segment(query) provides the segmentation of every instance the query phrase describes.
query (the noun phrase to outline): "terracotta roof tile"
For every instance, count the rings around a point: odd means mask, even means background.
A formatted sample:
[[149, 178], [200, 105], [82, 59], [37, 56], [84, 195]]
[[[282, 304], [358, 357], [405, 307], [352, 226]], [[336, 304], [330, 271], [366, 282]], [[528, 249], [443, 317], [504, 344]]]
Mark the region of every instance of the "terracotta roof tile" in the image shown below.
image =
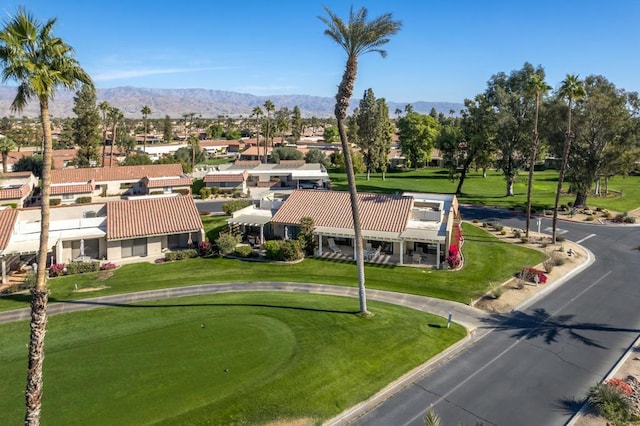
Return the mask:
[[126, 200], [107, 202], [107, 240], [114, 240], [159, 235], [163, 235], [201, 230], [203, 227], [201, 219], [195, 204], [191, 196], [173, 196], [169, 197], [151, 198], [139, 200]]
[[0, 200], [20, 199], [28, 194], [32, 190], [28, 183], [25, 183], [20, 186], [14, 185], [9, 188], [0, 188]]
[[86, 193], [92, 193], [95, 189], [95, 183], [93, 180], [86, 183], [74, 183], [66, 185], [64, 184], [52, 184], [50, 187], [51, 195], [77, 194]]
[[237, 160], [233, 163], [236, 168], [241, 167], [252, 168], [260, 165], [262, 161], [258, 160]]
[[[307, 216], [312, 217], [316, 226], [353, 229], [353, 222], [351, 213], [350, 194], [346, 191], [294, 190], [273, 217], [272, 222], [286, 224], [298, 224], [301, 218]], [[374, 231], [401, 232], [405, 230], [413, 202], [413, 197], [396, 195], [365, 193], [358, 193], [358, 199], [362, 229]]]
[[102, 182], [124, 180], [139, 180], [146, 176], [155, 177], [182, 176], [183, 172], [181, 164], [163, 164], [157, 165], [122, 166], [114, 167], [79, 168], [75, 169], [56, 169], [51, 171], [51, 175], [52, 183], [88, 182], [92, 179], [97, 182]]
[[279, 165], [282, 166], [291, 168], [298, 167], [302, 166], [306, 164], [305, 160], [280, 160]]
[[16, 218], [19, 210], [11, 208], [6, 208], [1, 210], [0, 211], [0, 250], [4, 250], [6, 247], [12, 234], [12, 231], [15, 225]]
[[203, 181], [205, 183], [230, 182], [243, 182], [247, 180], [248, 176], [248, 172], [246, 170], [242, 173], [222, 173], [208, 174], [204, 176]]
[[143, 180], [145, 184], [148, 188], [158, 188], [172, 186], [170, 187], [179, 186], [191, 186], [193, 180], [189, 177], [185, 176], [186, 177], [170, 177], [156, 178], [144, 177]]

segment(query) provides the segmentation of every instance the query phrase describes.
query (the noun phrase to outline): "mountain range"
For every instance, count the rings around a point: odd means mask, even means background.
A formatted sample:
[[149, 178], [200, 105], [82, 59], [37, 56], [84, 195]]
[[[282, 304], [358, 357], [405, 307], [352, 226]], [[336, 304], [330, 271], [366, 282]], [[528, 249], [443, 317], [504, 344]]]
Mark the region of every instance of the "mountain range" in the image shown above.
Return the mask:
[[[161, 89], [130, 87], [116, 87], [118, 88], [97, 89], [98, 103], [105, 101], [121, 110], [127, 118], [141, 118], [141, 108], [147, 104], [151, 110], [150, 118], [162, 118], [168, 115], [172, 118], [180, 118], [185, 114], [194, 113], [205, 118], [215, 118], [219, 116], [249, 117], [256, 106], [262, 106], [266, 100], [271, 100], [277, 110], [285, 106], [291, 110], [297, 105], [300, 109], [303, 117], [334, 117], [335, 98], [303, 95], [288, 95], [258, 96], [250, 94], [225, 91], [201, 89]], [[16, 87], [0, 86], [0, 117], [10, 116], [36, 118], [40, 115], [38, 100], [33, 99], [21, 113], [11, 113], [10, 106], [16, 94]], [[74, 117], [73, 109], [75, 92], [59, 91], [50, 103], [50, 113], [52, 117], [61, 118]], [[427, 114], [433, 109], [448, 116], [452, 110], [456, 116], [465, 107], [462, 103], [417, 101], [419, 102], [410, 102], [415, 112]], [[407, 102], [387, 102], [392, 117], [397, 109], [403, 110]], [[358, 105], [359, 99], [352, 99], [351, 111]]]

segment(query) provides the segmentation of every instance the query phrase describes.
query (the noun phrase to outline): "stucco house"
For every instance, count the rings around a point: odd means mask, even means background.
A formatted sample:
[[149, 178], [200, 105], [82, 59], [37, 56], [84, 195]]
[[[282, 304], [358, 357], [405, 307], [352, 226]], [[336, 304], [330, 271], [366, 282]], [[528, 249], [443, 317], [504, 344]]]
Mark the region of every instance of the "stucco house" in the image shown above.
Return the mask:
[[[104, 203], [51, 207], [48, 263], [66, 263], [80, 260], [141, 261], [162, 257], [166, 251], [184, 248], [197, 244], [205, 238], [201, 219], [192, 197], [175, 194], [166, 196], [149, 196], [126, 200], [109, 201]], [[24, 262], [31, 264], [39, 248], [41, 211], [37, 208], [19, 209], [4, 208], [0, 212], [0, 260], [2, 264], [3, 282], [6, 282], [7, 273]]]
[[38, 181], [36, 177], [30, 172], [12, 172], [10, 173], [0, 173], [0, 205], [13, 206], [19, 208], [27, 206], [29, 202], [29, 198]]

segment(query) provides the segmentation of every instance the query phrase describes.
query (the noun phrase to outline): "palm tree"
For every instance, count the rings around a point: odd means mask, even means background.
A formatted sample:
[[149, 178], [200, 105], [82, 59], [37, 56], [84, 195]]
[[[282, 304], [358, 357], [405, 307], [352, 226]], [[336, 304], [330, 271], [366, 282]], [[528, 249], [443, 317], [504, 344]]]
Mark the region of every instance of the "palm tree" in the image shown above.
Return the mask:
[[188, 138], [188, 142], [191, 147], [192, 159], [191, 165], [192, 171], [192, 172], [195, 170], [196, 152], [197, 149], [199, 153], [199, 139], [197, 135], [190, 134]]
[[102, 155], [101, 164], [104, 168], [104, 161], [106, 146], [106, 140], [107, 116], [109, 111], [111, 107], [107, 101], [103, 101], [98, 105], [98, 109], [102, 112], [103, 135], [102, 136], [103, 140]]
[[42, 372], [44, 353], [44, 340], [46, 329], [47, 294], [46, 265], [49, 246], [51, 166], [52, 162], [52, 136], [49, 109], [49, 101], [54, 95], [58, 86], [71, 91], [83, 84], [93, 84], [91, 78], [80, 66], [75, 58], [73, 49], [61, 39], [53, 35], [53, 28], [57, 19], [50, 19], [43, 24], [20, 7], [15, 15], [5, 21], [5, 27], [0, 33], [0, 62], [3, 68], [2, 81], [16, 81], [18, 85], [16, 95], [11, 105], [11, 110], [20, 112], [35, 97], [39, 102], [41, 122], [44, 138], [42, 181], [41, 228], [35, 288], [31, 291], [31, 314], [27, 380], [25, 393], [26, 403], [25, 424], [36, 425], [40, 422], [42, 391], [43, 387]]
[[16, 148], [16, 144], [14, 142], [11, 138], [6, 137], [0, 140], [0, 152], [2, 159], [3, 174], [8, 172], [8, 154]]
[[584, 84], [577, 75], [568, 74], [562, 82], [557, 95], [562, 98], [567, 98], [568, 104], [567, 129], [565, 133], [565, 140], [563, 148], [563, 155], [559, 173], [557, 189], [554, 206], [552, 225], [552, 244], [556, 243], [557, 220], [559, 201], [561, 192], [569, 155], [571, 145], [574, 135], [572, 132], [572, 104], [574, 100], [578, 100], [586, 95]]
[[258, 160], [260, 157], [260, 140], [259, 142], [260, 136], [261, 127], [260, 124], [260, 119], [264, 114], [262, 109], [260, 106], [256, 106], [252, 111], [251, 115], [256, 117], [256, 138], [257, 150]]
[[143, 149], [143, 150], [146, 155], [146, 143], [148, 128], [148, 117], [151, 113], [152, 112], [149, 106], [146, 105], [142, 107], [141, 112], [144, 122], [144, 128]]
[[356, 12], [350, 7], [349, 21], [346, 23], [329, 9], [325, 7], [328, 17], [318, 17], [328, 28], [323, 32], [345, 50], [347, 57], [346, 65], [336, 97], [335, 114], [343, 152], [349, 188], [355, 237], [355, 243], [360, 305], [360, 311], [364, 314], [368, 313], [366, 299], [362, 232], [359, 211], [355, 178], [345, 125], [345, 121], [357, 74], [358, 58], [363, 54], [370, 52], [377, 52], [384, 58], [387, 52], [379, 48], [389, 41], [389, 36], [397, 33], [401, 27], [401, 22], [392, 20], [392, 15], [387, 13], [371, 21], [367, 21], [368, 13], [365, 7]]
[[272, 101], [270, 100], [266, 100], [263, 106], [264, 106], [266, 112], [267, 124], [265, 143], [264, 159], [264, 163], [268, 163], [268, 146], [267, 148], [268, 141], [270, 134], [270, 112], [274, 111], [275, 107]]
[[111, 123], [112, 127], [112, 132], [110, 152], [110, 167], [113, 167], [113, 149], [116, 142], [116, 131], [118, 123], [124, 118], [123, 114], [119, 109], [115, 107], [111, 107], [108, 114], [108, 118]]
[[527, 193], [527, 206], [526, 231], [526, 238], [529, 238], [529, 231], [531, 215], [531, 198], [534, 168], [537, 153], [538, 143], [539, 100], [542, 95], [552, 88], [547, 85], [542, 76], [538, 74], [533, 74], [529, 84], [529, 90], [533, 93], [535, 100], [535, 110], [534, 127], [532, 137], [531, 155], [529, 169], [529, 175]]

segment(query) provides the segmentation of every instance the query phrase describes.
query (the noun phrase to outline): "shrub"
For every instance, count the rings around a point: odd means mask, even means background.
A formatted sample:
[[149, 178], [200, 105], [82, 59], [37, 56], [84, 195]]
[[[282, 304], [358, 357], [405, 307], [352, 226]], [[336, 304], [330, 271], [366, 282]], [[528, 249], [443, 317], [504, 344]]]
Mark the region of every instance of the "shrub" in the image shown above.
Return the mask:
[[100, 263], [96, 261], [91, 261], [87, 262], [72, 262], [66, 265], [66, 275], [83, 274], [81, 273], [94, 272], [100, 270]]
[[612, 215], [611, 214], [608, 210], [603, 210], [602, 214], [602, 218], [603, 217], [607, 219], [611, 218]]
[[200, 189], [199, 194], [201, 198], [201, 199], [205, 200], [210, 198], [212, 193], [211, 194], [211, 189], [206, 187], [204, 187]]
[[239, 257], [246, 258], [254, 257], [258, 255], [257, 254], [253, 249], [252, 247], [248, 246], [236, 246], [234, 250], [234, 254]]
[[633, 393], [633, 389], [630, 384], [625, 381], [625, 380], [618, 378], [612, 378], [605, 382], [608, 386], [610, 386], [614, 388], [620, 392], [628, 396], [632, 395]]
[[556, 242], [564, 242], [565, 240], [566, 239], [562, 236], [556, 236]]
[[632, 224], [636, 222], [636, 221], [635, 217], [631, 216], [626, 216], [624, 219], [624, 223], [627, 223]]
[[281, 254], [280, 253], [280, 246], [278, 241], [274, 240], [269, 240], [264, 243], [265, 252], [265, 256], [269, 259], [275, 260], [280, 259]]
[[56, 206], [61, 204], [61, 199], [57, 198], [51, 198], [49, 201], [50, 206]]
[[498, 224], [497, 223], [494, 227], [496, 231], [500, 232], [503, 231], [504, 227], [503, 225]]
[[240, 242], [240, 236], [236, 236], [231, 234], [222, 234], [216, 241], [217, 246], [222, 254], [227, 254], [232, 252], [237, 244]]
[[478, 219], [473, 219], [472, 223], [473, 222], [475, 224], [479, 223]]
[[79, 197], [76, 199], [76, 203], [79, 204], [91, 203], [92, 199], [92, 197], [88, 196], [82, 196], [84, 197]]
[[623, 223], [624, 221], [625, 216], [626, 218], [626, 213], [620, 213], [618, 214], [611, 220], [615, 223]]
[[461, 264], [461, 258], [459, 250], [459, 246], [455, 245], [451, 245], [449, 248], [448, 255], [446, 259], [447, 262], [450, 268], [454, 269], [459, 267]]
[[500, 231], [500, 235], [504, 235], [503, 236], [507, 234], [507, 231], [503, 229], [503, 230]]
[[208, 241], [202, 241], [198, 243], [198, 254], [201, 256], [208, 256], [212, 254], [213, 252], [213, 245]]
[[551, 273], [553, 269], [555, 266], [555, 264], [552, 258], [548, 258], [543, 262], [543, 266], [546, 273]]
[[527, 243], [529, 242], [529, 239], [526, 237], [521, 237], [520, 239], [522, 244]]
[[547, 277], [544, 272], [533, 268], [527, 267], [529, 268], [523, 268], [520, 274], [520, 278], [526, 281], [531, 282], [535, 282], [535, 278], [537, 275], [539, 284], [545, 284], [547, 281]]
[[100, 270], [111, 270], [117, 268], [117, 265], [111, 262], [105, 262], [100, 266]]
[[494, 299], [498, 299], [502, 296], [503, 292], [503, 288], [499, 286], [492, 289], [491, 294], [491, 295]]
[[184, 250], [180, 250], [175, 252], [177, 256], [177, 260], [181, 260], [198, 257], [198, 251], [195, 249], [186, 249]]
[[628, 396], [621, 392], [616, 387], [603, 383], [598, 383], [589, 389], [587, 397], [588, 404], [601, 416], [615, 424], [625, 424], [633, 418], [633, 406], [631, 401]]
[[482, 227], [484, 228], [486, 228], [490, 225], [486, 222], [483, 222]]
[[298, 260], [304, 258], [304, 253], [301, 246], [300, 242], [297, 240], [286, 240], [279, 243], [281, 247], [281, 260], [288, 261], [293, 261]]
[[592, 215], [588, 215], [585, 219], [585, 221], [594, 221], [595, 219], [596, 218]]
[[65, 265], [62, 263], [56, 263], [52, 265], [51, 265], [49, 269], [49, 276], [52, 277], [56, 277], [60, 276], [64, 274]]
[[522, 231], [519, 229], [515, 229], [515, 227], [512, 231], [514, 235], [515, 238], [521, 238], [522, 236]]
[[152, 191], [151, 190], [150, 195], [160, 195], [164, 194], [164, 191], [160, 190], [156, 190], [158, 191]]
[[224, 203], [222, 206], [223, 211], [227, 214], [229, 215], [236, 211], [248, 206], [252, 204], [251, 200], [235, 199]]
[[183, 195], [189, 195], [190, 193], [190, 189], [186, 188], [182, 188], [178, 189], [173, 189], [172, 191], [173, 193], [177, 193]]
[[9, 207], [15, 209], [17, 208], [17, 203], [5, 203], [3, 204], [0, 205], [3, 206]]
[[166, 252], [165, 255], [165, 260], [168, 261], [173, 261], [177, 260], [177, 256], [176, 252]]

